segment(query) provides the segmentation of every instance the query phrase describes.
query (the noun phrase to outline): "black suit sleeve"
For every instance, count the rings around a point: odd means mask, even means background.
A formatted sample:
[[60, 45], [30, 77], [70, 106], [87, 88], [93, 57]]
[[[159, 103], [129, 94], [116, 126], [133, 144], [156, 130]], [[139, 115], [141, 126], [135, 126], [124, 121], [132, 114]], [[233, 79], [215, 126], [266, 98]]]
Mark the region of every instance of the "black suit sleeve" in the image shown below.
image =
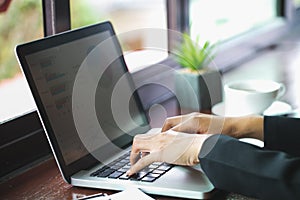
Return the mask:
[[[275, 200], [276, 199], [300, 199], [300, 158], [283, 152], [273, 150], [263, 149], [240, 141], [225, 135], [213, 135], [205, 141], [201, 149], [199, 156], [201, 167], [215, 187], [224, 190], [239, 193], [244, 195], [261, 199]], [[273, 142], [271, 146], [281, 149], [282, 147], [276, 146]]]
[[295, 156], [300, 156], [300, 118], [277, 117], [265, 117], [264, 120], [264, 138], [265, 148], [272, 150], [275, 150], [282, 151]]

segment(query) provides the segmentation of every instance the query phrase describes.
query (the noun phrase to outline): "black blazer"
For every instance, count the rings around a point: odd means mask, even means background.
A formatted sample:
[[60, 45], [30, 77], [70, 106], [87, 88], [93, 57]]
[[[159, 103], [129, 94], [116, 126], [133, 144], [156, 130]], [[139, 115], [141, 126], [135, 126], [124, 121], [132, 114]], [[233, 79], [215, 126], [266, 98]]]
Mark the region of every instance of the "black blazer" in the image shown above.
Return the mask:
[[234, 138], [223, 135], [213, 135], [205, 141], [201, 149], [199, 156], [200, 163], [202, 168], [215, 187], [224, 190], [238, 193], [255, 198], [272, 200], [277, 199], [300, 199], [300, 119], [283, 117], [264, 117], [264, 148], [260, 148], [256, 146], [242, 142]]

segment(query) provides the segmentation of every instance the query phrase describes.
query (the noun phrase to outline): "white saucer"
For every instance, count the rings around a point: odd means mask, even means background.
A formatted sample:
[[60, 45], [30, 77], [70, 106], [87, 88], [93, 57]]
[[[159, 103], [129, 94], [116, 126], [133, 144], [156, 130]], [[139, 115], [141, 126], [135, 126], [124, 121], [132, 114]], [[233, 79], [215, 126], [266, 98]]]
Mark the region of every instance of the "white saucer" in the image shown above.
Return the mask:
[[[288, 104], [284, 102], [280, 101], [275, 101], [272, 105], [263, 112], [263, 115], [270, 116], [282, 115], [287, 114], [292, 111], [292, 107]], [[212, 107], [212, 113], [221, 116], [242, 116], [249, 115], [246, 113], [234, 113], [236, 114], [225, 113], [225, 106], [224, 102], [220, 102]]]
[[242, 138], [238, 140], [240, 140], [240, 141], [254, 145], [255, 145], [262, 148], [263, 146], [264, 148], [264, 142], [257, 139], [251, 138]]

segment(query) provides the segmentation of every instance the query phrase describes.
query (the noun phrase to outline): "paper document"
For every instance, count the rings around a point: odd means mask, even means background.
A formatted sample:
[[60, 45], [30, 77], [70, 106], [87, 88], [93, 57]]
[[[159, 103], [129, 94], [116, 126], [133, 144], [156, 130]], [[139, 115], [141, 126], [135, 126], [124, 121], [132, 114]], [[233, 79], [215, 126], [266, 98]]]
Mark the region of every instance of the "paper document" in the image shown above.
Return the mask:
[[79, 199], [94, 200], [154, 200], [153, 198], [144, 193], [140, 190], [136, 188], [131, 188], [111, 195], [107, 195], [92, 197], [93, 195], [91, 196], [87, 196]]

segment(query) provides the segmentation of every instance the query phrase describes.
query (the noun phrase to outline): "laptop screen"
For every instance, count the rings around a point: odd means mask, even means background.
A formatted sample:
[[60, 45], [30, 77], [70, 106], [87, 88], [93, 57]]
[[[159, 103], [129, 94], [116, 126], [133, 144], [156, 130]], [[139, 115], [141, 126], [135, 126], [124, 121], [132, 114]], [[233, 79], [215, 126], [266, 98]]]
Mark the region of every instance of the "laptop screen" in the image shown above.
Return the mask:
[[[140, 131], [148, 128], [148, 123], [145, 114], [142, 109], [139, 100], [127, 69], [119, 46], [116, 39], [109, 30], [90, 34], [83, 35], [74, 39], [70, 38], [57, 44], [51, 44], [46, 48], [35, 48], [38, 50], [30, 50], [24, 57], [27, 70], [31, 75], [34, 86], [36, 90], [32, 93], [37, 101], [38, 108], [44, 110], [42, 118], [47, 118], [48, 123], [45, 125], [48, 133], [47, 126], [50, 126], [66, 166], [90, 154], [99, 159], [104, 159], [118, 149], [121, 149], [132, 142], [132, 137]], [[38, 42], [30, 45], [39, 45]], [[20, 64], [24, 69], [24, 64]]]

